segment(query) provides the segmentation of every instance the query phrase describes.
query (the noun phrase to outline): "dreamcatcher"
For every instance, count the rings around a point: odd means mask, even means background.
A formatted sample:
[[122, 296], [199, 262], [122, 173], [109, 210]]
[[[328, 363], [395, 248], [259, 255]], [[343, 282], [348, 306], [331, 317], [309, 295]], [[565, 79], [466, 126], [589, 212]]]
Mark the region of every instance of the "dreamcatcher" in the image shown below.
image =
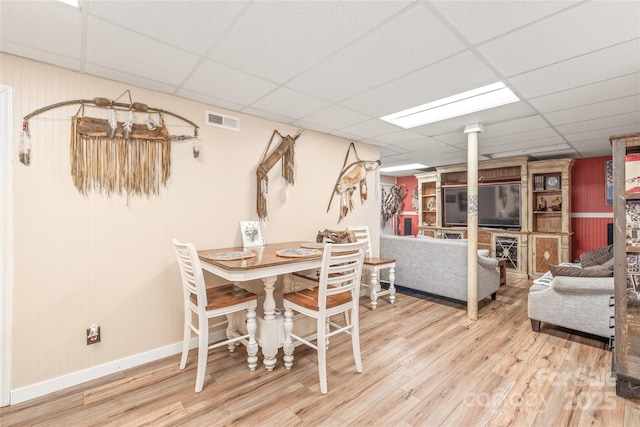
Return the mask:
[[403, 211], [404, 207], [404, 200], [408, 194], [408, 190], [404, 189], [403, 191], [403, 186], [396, 184], [390, 188], [388, 193], [384, 197], [382, 208], [382, 215], [383, 223], [386, 224], [389, 219]]
[[[368, 196], [367, 183], [367, 173], [378, 168], [381, 164], [380, 160], [370, 161], [366, 161], [360, 160], [353, 141], [347, 150], [342, 169], [335, 185], [326, 211], [329, 212], [335, 194], [340, 195], [340, 211], [339, 222], [354, 208], [353, 195], [356, 189], [359, 188], [361, 202], [364, 203]], [[356, 160], [347, 166], [350, 151], [353, 150]]]

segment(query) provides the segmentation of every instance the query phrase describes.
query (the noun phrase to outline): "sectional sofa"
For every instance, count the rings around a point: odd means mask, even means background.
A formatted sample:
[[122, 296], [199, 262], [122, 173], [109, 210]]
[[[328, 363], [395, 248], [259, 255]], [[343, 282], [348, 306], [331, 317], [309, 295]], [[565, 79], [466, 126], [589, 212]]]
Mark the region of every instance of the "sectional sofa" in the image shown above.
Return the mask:
[[[426, 237], [380, 235], [380, 256], [384, 258], [391, 258], [396, 260], [395, 278], [395, 285], [466, 302], [468, 289], [467, 282], [467, 241], [462, 239], [437, 239]], [[494, 258], [479, 254], [477, 258], [478, 266], [478, 300], [490, 297], [495, 297], [500, 285], [500, 281], [498, 269], [498, 261]], [[384, 273], [380, 275], [382, 280], [388, 280]]]

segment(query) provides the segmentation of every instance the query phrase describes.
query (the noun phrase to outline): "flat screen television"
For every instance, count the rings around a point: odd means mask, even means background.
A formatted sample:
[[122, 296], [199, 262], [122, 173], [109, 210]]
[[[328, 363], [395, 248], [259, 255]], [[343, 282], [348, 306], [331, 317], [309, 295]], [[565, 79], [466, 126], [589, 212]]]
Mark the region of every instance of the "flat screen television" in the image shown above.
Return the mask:
[[[494, 183], [490, 184], [478, 184], [478, 226], [483, 227], [515, 229], [521, 229], [521, 210], [520, 195], [521, 187], [520, 183]], [[444, 226], [467, 226], [467, 186], [452, 186], [443, 188], [444, 210]]]

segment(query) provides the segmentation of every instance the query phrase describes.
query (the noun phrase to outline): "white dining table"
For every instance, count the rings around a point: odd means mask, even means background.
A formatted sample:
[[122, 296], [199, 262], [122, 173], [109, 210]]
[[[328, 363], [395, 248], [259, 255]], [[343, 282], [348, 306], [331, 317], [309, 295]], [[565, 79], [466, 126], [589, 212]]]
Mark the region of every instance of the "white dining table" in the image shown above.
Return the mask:
[[[198, 251], [199, 258], [203, 269], [215, 275], [235, 283], [259, 279], [263, 282], [265, 293], [265, 299], [263, 305], [264, 312], [262, 321], [257, 322], [260, 329], [256, 337], [264, 357], [263, 363], [268, 371], [272, 371], [275, 366], [278, 349], [282, 346], [283, 331], [281, 323], [276, 316], [276, 302], [274, 296], [275, 284], [279, 275], [285, 275], [284, 289], [285, 293], [291, 285], [290, 273], [320, 268], [322, 259], [322, 251], [317, 249], [314, 255], [290, 257], [280, 256], [277, 252], [289, 249], [300, 249], [302, 245], [311, 243], [307, 241], [294, 241], [247, 248], [240, 247], [202, 250]], [[248, 251], [256, 254], [251, 257], [242, 259], [228, 260], [217, 259], [216, 254]]]

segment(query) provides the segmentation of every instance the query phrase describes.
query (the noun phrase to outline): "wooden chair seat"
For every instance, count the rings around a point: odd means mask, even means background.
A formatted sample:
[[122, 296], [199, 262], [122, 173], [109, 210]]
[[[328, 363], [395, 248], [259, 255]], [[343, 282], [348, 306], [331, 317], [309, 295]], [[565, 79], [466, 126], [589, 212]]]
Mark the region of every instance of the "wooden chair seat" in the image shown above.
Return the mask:
[[[257, 300], [257, 295], [245, 290], [230, 283], [225, 285], [208, 288], [206, 292], [207, 300], [206, 310], [214, 310], [247, 302], [253, 300]], [[196, 296], [192, 294], [190, 298], [193, 304], [197, 304], [197, 300]]]
[[[284, 299], [311, 310], [319, 310], [318, 298], [319, 298], [318, 288], [317, 287], [313, 289], [304, 289], [298, 292], [288, 293], [283, 296]], [[327, 297], [327, 308], [334, 308], [343, 304], [345, 304], [351, 301], [351, 295], [348, 293], [340, 293], [342, 294], [331, 295]]]

